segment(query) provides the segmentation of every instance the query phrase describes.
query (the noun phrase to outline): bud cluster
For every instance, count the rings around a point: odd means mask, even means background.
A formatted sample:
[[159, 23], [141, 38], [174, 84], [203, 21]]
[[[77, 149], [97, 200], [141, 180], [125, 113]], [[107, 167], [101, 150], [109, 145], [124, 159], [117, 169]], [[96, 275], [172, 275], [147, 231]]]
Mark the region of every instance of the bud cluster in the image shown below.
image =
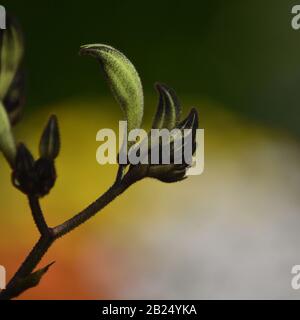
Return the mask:
[[60, 147], [60, 139], [57, 118], [53, 114], [50, 118], [45, 128], [40, 141], [40, 146], [39, 150], [40, 158], [35, 161], [32, 155], [25, 145], [21, 143], [18, 145], [17, 150], [14, 169], [12, 173], [12, 181], [15, 187], [24, 193], [28, 195], [39, 197], [46, 196], [54, 185], [56, 180], [55, 159], [58, 156]]

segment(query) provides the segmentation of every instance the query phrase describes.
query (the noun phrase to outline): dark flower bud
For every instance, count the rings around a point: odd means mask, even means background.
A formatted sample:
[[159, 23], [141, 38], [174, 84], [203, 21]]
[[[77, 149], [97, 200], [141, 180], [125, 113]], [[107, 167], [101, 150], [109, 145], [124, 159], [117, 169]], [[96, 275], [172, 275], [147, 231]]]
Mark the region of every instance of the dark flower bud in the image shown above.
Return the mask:
[[18, 144], [15, 162], [15, 166], [14, 170], [12, 174], [12, 181], [14, 186], [26, 194], [32, 193], [34, 190], [35, 181], [34, 160], [33, 156], [24, 144]]
[[[194, 154], [197, 146], [196, 139], [196, 134], [199, 124], [198, 117], [198, 113], [196, 109], [192, 108], [188, 116], [181, 122], [176, 127], [182, 131], [182, 135], [176, 136], [173, 139], [170, 144], [170, 156], [171, 164], [148, 165], [147, 177], [155, 178], [163, 182], [169, 183], [174, 182], [181, 181], [186, 178], [186, 173], [187, 169], [191, 166], [192, 162], [192, 157]], [[182, 164], [176, 164], [175, 160], [180, 156], [179, 159], [182, 159]], [[179, 147], [177, 149], [177, 140], [180, 140]]]
[[13, 298], [17, 297], [25, 291], [31, 288], [35, 287], [39, 284], [41, 280], [48, 271], [49, 269], [55, 262], [52, 262], [46, 266], [24, 277], [19, 277], [16, 282], [16, 284], [10, 292], [10, 297]]
[[[196, 135], [199, 124], [197, 110], [193, 107], [185, 119], [180, 122], [181, 106], [174, 90], [162, 84], [155, 84], [159, 94], [159, 101], [156, 113], [152, 125], [152, 129], [167, 129], [172, 131], [167, 142], [163, 142], [160, 136], [157, 141], [152, 138], [152, 134], [148, 133], [148, 139], [150, 139], [150, 147], [143, 152], [142, 156], [138, 155], [140, 159], [151, 159], [152, 152], [157, 155], [156, 163], [131, 165], [129, 171], [135, 179], [141, 179], [147, 177], [154, 178], [166, 183], [170, 183], [185, 180], [187, 171], [191, 167], [193, 160], [193, 156], [197, 146]], [[170, 161], [163, 161], [165, 150], [170, 151]], [[144, 143], [141, 141], [140, 146]]]
[[52, 115], [49, 120], [44, 130], [40, 141], [39, 150], [40, 155], [42, 158], [46, 158], [52, 160], [53, 160], [58, 156], [60, 149], [60, 139], [58, 123], [57, 117], [54, 115]]
[[54, 164], [54, 161], [46, 158], [40, 158], [36, 162], [30, 152], [24, 144], [20, 144], [17, 149], [17, 151], [14, 170], [12, 174], [12, 181], [14, 186], [21, 191], [27, 195], [32, 195], [37, 197], [41, 197], [49, 193], [55, 183], [56, 179], [56, 172]]
[[34, 163], [34, 159], [32, 155], [25, 145], [22, 143], [20, 143], [17, 149], [16, 162], [15, 166], [17, 170], [19, 170], [28, 172], [33, 169]]
[[[197, 144], [196, 138], [197, 130], [199, 126], [198, 113], [196, 109], [192, 108], [189, 114], [185, 120], [183, 120], [183, 122], [178, 125], [178, 128], [182, 130], [183, 132], [184, 138], [182, 148], [181, 150], [174, 150], [174, 152], [180, 152], [184, 153], [189, 154], [189, 160], [184, 163], [189, 164], [191, 164], [192, 160], [192, 156], [193, 156], [196, 150]], [[187, 149], [187, 152], [185, 152], [185, 149]], [[188, 143], [191, 142], [190, 144]]]
[[169, 129], [173, 129], [179, 121], [181, 111], [181, 107], [178, 99], [174, 90], [165, 85], [166, 84], [156, 83], [155, 86], [159, 94], [159, 101], [157, 109], [156, 114], [153, 121], [152, 128], [156, 129], [160, 129], [164, 128]]
[[184, 165], [180, 165], [170, 164], [168, 165], [150, 165], [149, 168], [147, 175], [149, 177], [157, 179], [163, 182], [168, 183], [178, 182], [184, 180], [186, 177], [186, 168], [188, 168]]
[[56, 172], [55, 168], [54, 161], [46, 158], [39, 158], [35, 163], [34, 169], [35, 171], [36, 176], [35, 195], [39, 197], [42, 197], [48, 194], [53, 187], [55, 183], [56, 179]]

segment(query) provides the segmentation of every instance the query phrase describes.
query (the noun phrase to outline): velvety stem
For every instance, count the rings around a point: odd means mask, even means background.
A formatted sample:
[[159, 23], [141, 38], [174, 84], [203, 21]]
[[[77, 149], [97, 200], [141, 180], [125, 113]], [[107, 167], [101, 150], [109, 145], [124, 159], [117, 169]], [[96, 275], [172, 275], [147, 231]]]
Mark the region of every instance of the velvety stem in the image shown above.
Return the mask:
[[28, 195], [28, 199], [29, 203], [33, 217], [35, 223], [41, 235], [44, 236], [49, 235], [50, 231], [43, 214], [42, 210], [40, 206], [39, 200], [37, 197]]
[[[87, 221], [108, 204], [113, 201], [116, 197], [122, 193], [131, 185], [142, 178], [134, 174], [134, 171], [129, 171], [120, 181], [117, 179], [114, 185], [110, 188], [94, 202], [70, 219], [52, 229], [48, 229], [47, 233], [41, 237], [16, 273], [8, 284], [6, 289], [1, 291], [0, 296], [0, 300], [6, 300], [14, 297], [15, 288], [18, 284], [18, 279], [26, 277], [32, 273], [40, 261], [54, 242], [54, 241], [75, 229], [77, 227]], [[30, 204], [34, 210], [37, 210], [34, 215], [41, 212], [38, 201], [31, 199]], [[38, 218], [35, 224], [40, 225], [40, 214]], [[45, 227], [43, 223], [43, 231]]]
[[115, 184], [109, 189], [100, 197], [86, 208], [70, 219], [59, 225], [53, 229], [54, 235], [56, 239], [70, 232], [79, 226], [84, 223], [92, 217], [99, 211], [112, 201], [119, 195], [125, 191], [130, 185], [137, 181], [132, 175], [127, 174], [119, 183], [117, 179]]
[[21, 279], [31, 274], [37, 265], [53, 243], [55, 238], [51, 237], [42, 237], [38, 241], [31, 251], [18, 270], [8, 284], [5, 290], [2, 290], [0, 294], [0, 300], [7, 300], [11, 299], [15, 297], [16, 286], [18, 285], [18, 279]]

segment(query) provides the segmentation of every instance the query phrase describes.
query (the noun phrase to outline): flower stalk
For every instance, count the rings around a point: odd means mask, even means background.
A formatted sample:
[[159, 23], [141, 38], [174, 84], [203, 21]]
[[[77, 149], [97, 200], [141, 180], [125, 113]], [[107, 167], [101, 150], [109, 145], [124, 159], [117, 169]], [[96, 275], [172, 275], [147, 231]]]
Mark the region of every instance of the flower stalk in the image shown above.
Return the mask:
[[[160, 163], [153, 165], [127, 165], [120, 164], [115, 181], [111, 187], [103, 194], [81, 211], [62, 223], [54, 227], [49, 227], [40, 204], [40, 199], [48, 194], [54, 186], [57, 178], [55, 163], [60, 151], [60, 138], [58, 121], [55, 115], [51, 116], [42, 133], [39, 146], [39, 158], [35, 159], [25, 144], [21, 143], [16, 146], [11, 127], [16, 119], [15, 115], [19, 113], [20, 101], [23, 101], [21, 89], [23, 85], [20, 81], [20, 64], [23, 52], [23, 43], [13, 23], [7, 26], [15, 31], [12, 40], [7, 36], [11, 33], [0, 33], [2, 40], [0, 51], [4, 52], [0, 57], [3, 59], [0, 64], [0, 80], [4, 79], [0, 85], [0, 148], [12, 169], [12, 182], [15, 187], [26, 195], [31, 211], [34, 222], [40, 234], [39, 238], [35, 245], [8, 284], [6, 289], [0, 292], [0, 301], [15, 298], [27, 290], [38, 285], [53, 263], [46, 266], [36, 271], [35, 270], [41, 260], [56, 241], [88, 221], [136, 182], [148, 177], [165, 182], [177, 182], [186, 178], [186, 171], [190, 165], [189, 163], [164, 165]], [[95, 44], [80, 47], [80, 54], [95, 57], [100, 63], [106, 79], [114, 96], [124, 112], [128, 124], [129, 130], [139, 128], [142, 122], [144, 101], [141, 82], [135, 67], [121, 52], [107, 45]], [[174, 91], [163, 84], [156, 84], [159, 95], [159, 103], [152, 127], [183, 130], [190, 129], [193, 141], [193, 153], [195, 149], [195, 131], [198, 126], [198, 114], [194, 108], [187, 117], [180, 123], [181, 107]], [[10, 96], [10, 89], [19, 89], [18, 99], [14, 103], [6, 98]], [[14, 54], [10, 53], [6, 44], [14, 48]], [[13, 68], [8, 68], [13, 61]], [[6, 90], [1, 93], [1, 88]], [[176, 145], [172, 140], [172, 146]], [[172, 152], [176, 151], [173, 146]]]

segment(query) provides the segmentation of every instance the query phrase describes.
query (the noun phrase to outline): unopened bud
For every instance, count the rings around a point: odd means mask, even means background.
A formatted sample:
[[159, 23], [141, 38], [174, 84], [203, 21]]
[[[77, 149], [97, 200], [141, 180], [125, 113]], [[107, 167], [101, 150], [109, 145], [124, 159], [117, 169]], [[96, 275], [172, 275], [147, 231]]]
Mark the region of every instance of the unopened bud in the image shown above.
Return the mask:
[[49, 120], [45, 128], [40, 141], [39, 151], [42, 158], [52, 159], [53, 160], [58, 156], [60, 148], [60, 138], [58, 124], [57, 117], [54, 115], [52, 115]]

